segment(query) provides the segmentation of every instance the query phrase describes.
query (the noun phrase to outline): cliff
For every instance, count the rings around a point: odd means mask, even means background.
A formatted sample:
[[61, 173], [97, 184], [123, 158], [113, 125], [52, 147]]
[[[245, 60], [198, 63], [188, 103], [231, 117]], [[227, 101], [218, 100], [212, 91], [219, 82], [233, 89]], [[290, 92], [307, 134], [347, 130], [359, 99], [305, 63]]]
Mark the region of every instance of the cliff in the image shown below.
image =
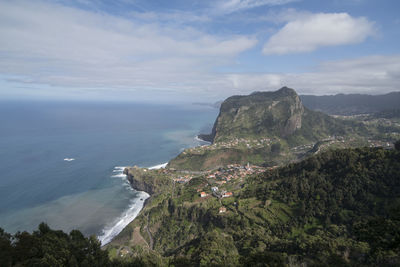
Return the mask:
[[284, 87], [279, 90], [274, 92], [256, 92], [247, 96], [233, 96], [226, 99], [221, 105], [220, 112], [216, 120], [211, 135], [201, 135], [200, 137], [206, 140], [214, 142], [223, 141], [235, 138], [247, 138], [270, 137], [274, 136], [285, 137], [294, 133], [297, 129], [301, 128], [302, 116], [304, 112], [304, 108], [298, 95], [293, 89]]
[[157, 170], [149, 170], [145, 168], [140, 168], [136, 166], [132, 167], [125, 168], [124, 172], [127, 176], [127, 178], [133, 188], [137, 190], [146, 192], [151, 195], [158, 193], [164, 188], [172, 185], [172, 180], [158, 172]]
[[258, 92], [245, 96], [233, 96], [226, 99], [221, 105], [220, 111], [210, 135], [199, 135], [205, 140], [215, 143], [227, 141], [237, 138], [253, 139], [268, 138], [278, 138], [287, 140], [291, 144], [296, 145], [308, 142], [315, 142], [322, 138], [326, 138], [332, 135], [345, 135], [348, 131], [352, 132], [355, 125], [336, 119], [322, 113], [310, 110], [304, 107], [301, 100], [296, 91], [290, 88], [284, 87], [274, 92]]

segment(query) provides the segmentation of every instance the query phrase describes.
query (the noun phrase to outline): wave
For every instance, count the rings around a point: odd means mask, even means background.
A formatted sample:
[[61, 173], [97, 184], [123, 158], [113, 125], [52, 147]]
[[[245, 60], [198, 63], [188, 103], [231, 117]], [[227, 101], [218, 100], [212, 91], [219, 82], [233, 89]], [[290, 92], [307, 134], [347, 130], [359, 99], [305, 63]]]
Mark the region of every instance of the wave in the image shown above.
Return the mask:
[[116, 174], [111, 176], [111, 177], [116, 178], [125, 178], [126, 176], [126, 175], [122, 173], [120, 174]]
[[206, 143], [211, 144], [211, 142], [204, 140], [199, 137], [199, 135], [196, 135], [194, 139], [199, 142], [203, 142]]
[[134, 220], [141, 210], [143, 208], [144, 202], [149, 196], [146, 192], [138, 191], [134, 190], [126, 179], [126, 175], [122, 173], [126, 167], [124, 166], [116, 166], [113, 171], [113, 175], [110, 176], [113, 178], [123, 178], [124, 182], [122, 186], [126, 189], [130, 191], [135, 191], [135, 195], [127, 209], [117, 218], [110, 224], [105, 227], [102, 231], [98, 238], [103, 246], [108, 243], [124, 229], [130, 222]]
[[150, 196], [146, 192], [138, 191], [137, 196], [131, 203], [126, 211], [119, 217], [109, 226], [104, 228], [101, 235], [98, 238], [103, 246], [108, 243], [124, 229], [130, 222], [134, 220], [144, 206], [144, 201]]
[[150, 167], [148, 169], [152, 170], [155, 169], [165, 168], [167, 166], [168, 162], [161, 164]]
[[116, 166], [112, 172], [115, 174], [111, 175], [112, 178], [126, 178], [126, 176], [123, 172], [126, 167], [120, 166]]
[[127, 167], [125, 166], [115, 166], [114, 169], [117, 170], [123, 170]]

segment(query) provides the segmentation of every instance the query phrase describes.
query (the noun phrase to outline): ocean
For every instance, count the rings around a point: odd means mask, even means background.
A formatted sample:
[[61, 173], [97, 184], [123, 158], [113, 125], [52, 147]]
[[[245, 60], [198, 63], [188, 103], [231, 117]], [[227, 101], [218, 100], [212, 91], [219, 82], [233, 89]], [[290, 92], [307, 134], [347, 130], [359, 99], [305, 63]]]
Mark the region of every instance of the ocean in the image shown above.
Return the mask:
[[163, 105], [136, 103], [75, 102], [0, 101], [0, 227], [11, 233], [35, 230], [40, 222], [46, 222], [52, 229], [61, 229], [68, 232], [74, 229], [79, 229], [86, 235], [97, 235], [104, 245], [117, 234], [138, 214], [148, 194], [133, 190], [122, 173], [124, 167], [135, 165], [142, 167], [149, 167], [162, 164], [179, 154], [185, 148], [205, 144], [195, 138], [198, 133], [209, 133], [219, 110], [210, 107], [190, 105]]

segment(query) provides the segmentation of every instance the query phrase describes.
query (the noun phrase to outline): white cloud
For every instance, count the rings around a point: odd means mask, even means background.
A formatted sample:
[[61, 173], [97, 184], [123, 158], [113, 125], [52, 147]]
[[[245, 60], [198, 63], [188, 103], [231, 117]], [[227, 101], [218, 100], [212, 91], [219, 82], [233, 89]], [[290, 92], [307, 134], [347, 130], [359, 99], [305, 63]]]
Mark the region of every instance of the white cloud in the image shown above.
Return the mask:
[[[178, 96], [208, 97], [218, 99], [235, 94], [243, 94], [261, 90], [275, 90], [284, 85], [290, 86], [302, 93], [313, 93], [320, 94], [344, 92], [381, 93], [399, 90], [400, 78], [400, 55], [376, 56], [325, 63], [320, 65], [317, 71], [295, 74], [267, 73], [255, 74], [219, 73], [214, 70], [223, 65], [233, 65], [238, 55], [256, 45], [257, 40], [251, 36], [213, 35], [188, 27], [161, 24], [151, 18], [157, 17], [158, 13], [147, 13], [148, 18], [140, 18], [140, 23], [133, 19], [118, 17], [98, 12], [92, 12], [46, 2], [10, 1], [1, 3], [0, 17], [0, 96], [11, 95], [29, 95], [46, 96], [69, 95], [76, 97], [99, 95], [104, 97], [127, 98], [145, 92], [149, 98], [157, 95], [164, 94], [171, 98]], [[296, 16], [282, 16], [282, 22], [295, 18], [292, 22], [307, 21], [315, 15], [288, 9], [288, 13]], [[344, 14], [359, 27], [359, 21], [364, 21], [371, 28], [373, 24], [362, 18], [354, 19]], [[12, 85], [17, 92], [9, 92], [7, 85]], [[170, 15], [160, 15], [162, 20], [168, 20]], [[355, 36], [360, 36], [353, 28]], [[338, 25], [342, 32], [343, 27]]]
[[214, 8], [215, 8], [215, 12], [218, 13], [227, 14], [245, 10], [254, 8], [262, 6], [273, 6], [282, 5], [290, 3], [300, 1], [298, 0], [227, 0], [229, 1], [224, 0], [222, 1], [218, 1]]
[[87, 11], [46, 2], [11, 1], [2, 3], [0, 11], [0, 74], [21, 77], [21, 82], [38, 83], [62, 86], [105, 87], [133, 87], [137, 88], [150, 86], [167, 88], [176, 86], [180, 82], [185, 83], [221, 65], [231, 61], [240, 53], [254, 46], [258, 42], [253, 37], [241, 36], [215, 36], [201, 32], [189, 27], [177, 28], [165, 26], [155, 23], [136, 23], [135, 21], [102, 13]]
[[325, 46], [352, 44], [363, 42], [368, 37], [374, 35], [374, 24], [363, 17], [354, 18], [346, 13], [318, 13], [300, 17], [289, 22], [268, 40], [263, 49], [263, 54], [282, 54], [308, 52], [312, 51], [320, 47]]
[[268, 90], [275, 90], [283, 86], [288, 86], [294, 88], [300, 93], [321, 95], [326, 94], [349, 93], [359, 93], [382, 94], [393, 91], [400, 91], [400, 55], [392, 55], [388, 56], [376, 55], [349, 60], [333, 61], [322, 63], [315, 72], [276, 74], [267, 73], [263, 74], [230, 74], [225, 77], [228, 84], [240, 93], [248, 93], [253, 91]]
[[133, 11], [129, 12], [129, 15], [134, 19], [141, 20], [139, 21], [151, 23], [157, 22], [172, 24], [177, 24], [200, 23], [211, 22], [211, 17], [205, 14], [196, 14], [192, 12], [176, 10], [167, 12], [161, 12], [147, 11], [143, 12]]

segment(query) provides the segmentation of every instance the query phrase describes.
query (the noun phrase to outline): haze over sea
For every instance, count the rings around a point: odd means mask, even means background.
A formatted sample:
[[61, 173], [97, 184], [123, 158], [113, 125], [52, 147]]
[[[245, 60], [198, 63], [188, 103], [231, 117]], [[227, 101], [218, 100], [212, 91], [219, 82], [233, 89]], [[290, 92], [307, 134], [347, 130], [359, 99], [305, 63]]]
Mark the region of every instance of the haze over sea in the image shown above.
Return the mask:
[[78, 229], [88, 235], [95, 234], [99, 236], [103, 243], [107, 242], [137, 214], [142, 206], [147, 194], [133, 190], [122, 174], [123, 166], [137, 165], [143, 167], [153, 166], [166, 162], [181, 152], [184, 148], [202, 144], [194, 138], [200, 132], [209, 132], [218, 110], [209, 107], [189, 105], [162, 105], [130, 103], [37, 102], [0, 102], [0, 226], [9, 232], [24, 230], [33, 231], [42, 220], [53, 228], [67, 231]]

